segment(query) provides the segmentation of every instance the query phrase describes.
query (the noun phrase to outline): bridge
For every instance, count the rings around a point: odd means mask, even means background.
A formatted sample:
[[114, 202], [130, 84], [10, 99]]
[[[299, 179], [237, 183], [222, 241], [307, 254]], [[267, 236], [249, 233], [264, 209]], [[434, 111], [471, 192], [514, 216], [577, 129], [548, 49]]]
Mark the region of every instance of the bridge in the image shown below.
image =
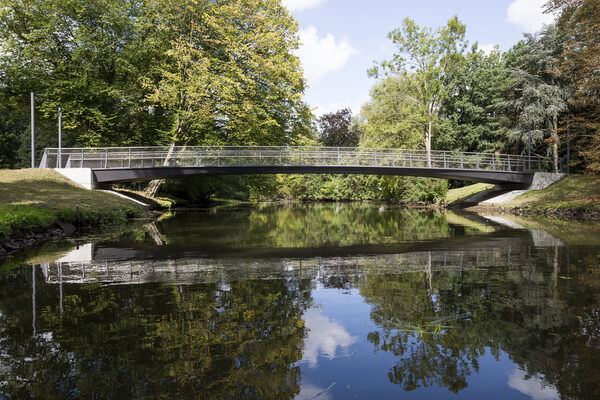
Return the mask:
[[205, 175], [288, 174], [356, 174], [414, 176], [462, 180], [498, 184], [512, 184], [527, 186], [533, 181], [533, 169], [540, 171], [552, 171], [552, 162], [550, 158], [534, 156], [530, 159], [525, 156], [491, 153], [432, 151], [429, 158], [425, 150], [377, 148], [360, 148], [297, 146], [184, 146], [180, 147], [116, 147], [94, 148], [46, 148], [40, 164], [40, 168], [79, 169], [91, 169], [92, 183], [105, 184], [164, 178]]

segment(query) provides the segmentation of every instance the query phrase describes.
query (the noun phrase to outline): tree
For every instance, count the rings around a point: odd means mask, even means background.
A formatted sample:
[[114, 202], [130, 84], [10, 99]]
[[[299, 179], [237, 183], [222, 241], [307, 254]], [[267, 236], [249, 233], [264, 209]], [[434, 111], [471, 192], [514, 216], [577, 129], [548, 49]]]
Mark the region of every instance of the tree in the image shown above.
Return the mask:
[[12, 117], [15, 121], [28, 121], [28, 92], [36, 91], [37, 127], [37, 138], [52, 146], [56, 145], [56, 116], [58, 105], [63, 108], [63, 146], [111, 146], [130, 143], [141, 145], [160, 141], [160, 132], [166, 119], [161, 113], [150, 114], [142, 102], [146, 94], [138, 79], [164, 49], [148, 38], [152, 27], [146, 17], [144, 2], [132, 1], [93, 0], [89, 2], [46, 0], [37, 2], [0, 0], [0, 41], [3, 47], [0, 56], [0, 95], [4, 104], [18, 105]]
[[[433, 30], [429, 28], [420, 28], [415, 22], [408, 18], [404, 20], [401, 27], [389, 33], [388, 37], [396, 45], [398, 52], [390, 61], [384, 61], [380, 67], [376, 66], [369, 71], [370, 75], [377, 77], [381, 71], [388, 74], [395, 75], [402, 74], [411, 76], [407, 82], [405, 95], [414, 105], [415, 117], [419, 122], [422, 128], [429, 166], [431, 166], [431, 148], [433, 125], [438, 118], [442, 102], [449, 94], [449, 90], [452, 86], [446, 79], [459, 63], [466, 45], [465, 38], [466, 27], [455, 16], [449, 20], [445, 26]], [[407, 68], [414, 72], [409, 74]]]
[[570, 78], [570, 86], [573, 92], [571, 100], [573, 119], [573, 131], [577, 136], [577, 149], [585, 161], [586, 170], [598, 174], [600, 170], [600, 75], [600, 21], [597, 14], [600, 7], [600, 0], [549, 0], [548, 5], [548, 12], [560, 12], [557, 24], [559, 31], [564, 33], [563, 51], [560, 55], [561, 62], [557, 67], [559, 73]]
[[443, 100], [440, 115], [444, 117], [439, 120], [437, 138], [434, 138], [434, 146], [448, 150], [455, 150], [473, 152], [500, 151], [507, 151], [509, 120], [495, 109], [494, 104], [503, 99], [503, 95], [510, 83], [501, 52], [496, 48], [487, 54], [475, 43], [447, 79], [448, 85], [452, 84], [451, 94]]
[[558, 128], [558, 118], [568, 110], [567, 103], [569, 91], [557, 71], [561, 49], [561, 39], [557, 30], [554, 26], [550, 26], [537, 35], [526, 35], [525, 45], [519, 48], [523, 62], [515, 68], [509, 71], [510, 79], [517, 94], [515, 99], [506, 101], [500, 104], [514, 109], [518, 116], [518, 120], [513, 132], [513, 138], [517, 137], [522, 141], [527, 141], [530, 134], [532, 142], [540, 142], [549, 135], [554, 162], [554, 169], [557, 173], [559, 169], [559, 160], [558, 147], [559, 143]]
[[341, 147], [353, 147], [357, 146], [361, 135], [356, 127], [352, 125], [352, 112], [349, 108], [345, 108], [338, 111], [324, 114], [319, 118], [317, 122], [319, 126], [320, 136], [320, 140], [324, 146]]
[[[147, 100], [168, 110], [172, 116], [171, 139], [171, 153], [175, 145], [202, 144], [275, 145], [291, 143], [292, 124], [302, 112], [301, 95], [304, 89], [304, 83], [298, 60], [291, 52], [298, 47], [297, 25], [284, 7], [277, 0], [228, 1], [224, 0], [191, 2], [182, 0], [170, 1], [167, 7], [160, 1], [156, 11], [160, 33], [165, 35], [171, 44], [165, 62], [158, 65], [154, 73], [161, 78], [157, 81], [150, 80], [148, 86], [152, 91]], [[161, 180], [152, 182], [147, 193], [154, 196], [160, 186]]]

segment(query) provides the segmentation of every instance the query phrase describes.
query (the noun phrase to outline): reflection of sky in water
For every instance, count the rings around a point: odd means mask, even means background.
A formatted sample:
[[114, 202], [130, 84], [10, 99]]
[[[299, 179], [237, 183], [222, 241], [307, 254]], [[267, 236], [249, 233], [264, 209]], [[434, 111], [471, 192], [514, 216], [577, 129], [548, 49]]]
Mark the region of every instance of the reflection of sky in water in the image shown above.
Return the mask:
[[527, 378], [525, 372], [519, 369], [515, 369], [508, 379], [508, 386], [522, 393], [530, 396], [534, 400], [550, 400], [559, 399], [560, 395], [554, 386], [546, 384], [543, 379], [537, 375]]
[[309, 332], [304, 344], [304, 351], [302, 361], [307, 361], [310, 368], [316, 367], [318, 358], [322, 355], [330, 359], [335, 358], [338, 347], [340, 347], [342, 351], [347, 352], [348, 347], [357, 342], [358, 338], [351, 336], [341, 324], [322, 315], [316, 309], [310, 309], [304, 315], [304, 320]]
[[328, 393], [327, 389], [322, 388], [307, 382], [302, 382], [300, 389], [300, 393], [293, 399], [300, 400], [329, 400], [333, 397]]

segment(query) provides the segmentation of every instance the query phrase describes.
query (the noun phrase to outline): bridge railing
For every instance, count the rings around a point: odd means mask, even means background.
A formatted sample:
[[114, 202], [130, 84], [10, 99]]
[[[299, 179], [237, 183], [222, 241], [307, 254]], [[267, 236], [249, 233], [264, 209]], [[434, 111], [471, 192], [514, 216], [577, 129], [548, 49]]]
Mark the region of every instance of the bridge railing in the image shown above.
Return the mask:
[[[288, 146], [282, 147], [256, 146], [184, 146], [171, 149], [167, 147], [121, 147], [99, 148], [46, 148], [40, 164], [41, 168], [93, 168], [97, 169], [118, 168], [145, 168], [169, 166], [186, 167], [217, 166], [346, 166], [369, 167], [434, 168], [469, 170], [485, 170], [511, 172], [520, 172], [529, 170], [529, 159], [523, 156], [506, 154], [438, 151], [432, 151], [430, 161], [425, 150], [372, 148], [316, 147], [305, 146], [301, 147]], [[553, 169], [551, 158], [533, 156], [531, 160], [531, 170], [550, 171]]]

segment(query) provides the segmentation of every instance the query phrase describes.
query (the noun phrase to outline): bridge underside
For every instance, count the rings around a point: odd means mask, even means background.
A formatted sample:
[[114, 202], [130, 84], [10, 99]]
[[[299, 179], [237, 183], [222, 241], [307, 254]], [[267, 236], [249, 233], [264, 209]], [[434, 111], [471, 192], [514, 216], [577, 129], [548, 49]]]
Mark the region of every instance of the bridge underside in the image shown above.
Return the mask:
[[99, 184], [104, 184], [166, 178], [174, 178], [196, 176], [241, 175], [266, 174], [353, 174], [376, 175], [413, 176], [470, 181], [503, 185], [519, 185], [525, 187], [531, 184], [533, 177], [533, 173], [478, 170], [471, 170], [435, 168], [380, 167], [363, 166], [203, 166], [199, 167], [165, 167], [92, 169], [95, 181]]

